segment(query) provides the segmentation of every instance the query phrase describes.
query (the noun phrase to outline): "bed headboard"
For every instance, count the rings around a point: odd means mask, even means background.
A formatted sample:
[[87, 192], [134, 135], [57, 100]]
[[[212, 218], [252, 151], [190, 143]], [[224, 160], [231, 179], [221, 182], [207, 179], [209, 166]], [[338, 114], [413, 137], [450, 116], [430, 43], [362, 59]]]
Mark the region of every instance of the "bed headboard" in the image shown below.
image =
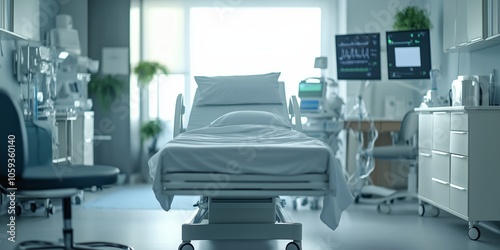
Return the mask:
[[285, 87], [283, 82], [278, 82], [280, 97], [282, 100], [282, 104], [249, 104], [227, 105], [197, 105], [197, 101], [201, 98], [198, 89], [196, 90], [194, 99], [186, 130], [190, 130], [203, 127], [209, 125], [213, 121], [219, 117], [227, 113], [234, 111], [244, 110], [265, 111], [270, 112], [281, 115], [284, 117], [288, 118], [287, 104], [285, 91]]

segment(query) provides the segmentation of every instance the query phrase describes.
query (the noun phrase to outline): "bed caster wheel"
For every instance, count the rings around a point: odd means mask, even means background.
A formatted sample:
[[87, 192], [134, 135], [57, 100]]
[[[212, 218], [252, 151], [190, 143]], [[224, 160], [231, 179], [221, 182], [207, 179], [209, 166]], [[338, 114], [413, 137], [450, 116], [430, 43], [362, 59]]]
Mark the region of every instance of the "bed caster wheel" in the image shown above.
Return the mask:
[[49, 215], [54, 213], [53, 210], [54, 210], [52, 205], [50, 204], [47, 208], [46, 206], [46, 210], [45, 212], [46, 218], [48, 218], [51, 216]]
[[391, 208], [389, 204], [385, 203], [381, 203], [377, 205], [377, 210], [379, 213], [390, 214], [391, 212]]
[[423, 204], [419, 204], [418, 207], [418, 213], [420, 217], [421, 215], [421, 217], [425, 215], [425, 205]]
[[194, 250], [194, 246], [190, 243], [183, 243], [179, 246], [178, 250]]
[[292, 206], [293, 210], [297, 210], [298, 204], [297, 206], [297, 201], [295, 198], [292, 202]]
[[81, 204], [81, 198], [78, 196], [76, 196], [74, 200], [74, 204], [78, 205]]
[[311, 202], [310, 207], [311, 210], [319, 210], [319, 200], [315, 199], [315, 200]]
[[471, 240], [475, 241], [479, 239], [481, 235], [479, 228], [478, 228], [475, 226], [471, 227], [470, 227], [468, 231], [468, 235]]
[[354, 203], [357, 204], [358, 204], [360, 199], [360, 195], [356, 195], [354, 198]]
[[35, 203], [30, 203], [30, 211], [33, 213], [35, 213], [37, 209], [37, 204]]
[[300, 244], [296, 242], [289, 242], [286, 247], [285, 250], [301, 250]]

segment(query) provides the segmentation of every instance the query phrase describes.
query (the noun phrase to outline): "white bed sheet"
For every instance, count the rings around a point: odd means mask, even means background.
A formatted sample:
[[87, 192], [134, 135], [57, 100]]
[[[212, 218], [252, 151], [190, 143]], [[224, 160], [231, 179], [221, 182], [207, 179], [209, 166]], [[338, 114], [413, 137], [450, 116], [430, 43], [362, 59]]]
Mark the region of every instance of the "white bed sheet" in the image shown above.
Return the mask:
[[278, 126], [262, 125], [232, 125], [220, 127], [207, 127], [191, 130], [181, 134], [168, 143], [156, 154], [149, 161], [150, 174], [153, 179], [153, 190], [163, 209], [168, 211], [173, 198], [162, 194], [161, 175], [167, 173], [207, 173], [214, 172], [232, 174], [292, 175], [319, 173], [325, 173], [329, 175], [330, 194], [324, 197], [324, 205], [320, 217], [324, 223], [332, 229], [337, 228], [341, 214], [352, 202], [353, 198], [347, 185], [340, 165], [331, 148], [322, 141], [309, 137], [302, 133]]

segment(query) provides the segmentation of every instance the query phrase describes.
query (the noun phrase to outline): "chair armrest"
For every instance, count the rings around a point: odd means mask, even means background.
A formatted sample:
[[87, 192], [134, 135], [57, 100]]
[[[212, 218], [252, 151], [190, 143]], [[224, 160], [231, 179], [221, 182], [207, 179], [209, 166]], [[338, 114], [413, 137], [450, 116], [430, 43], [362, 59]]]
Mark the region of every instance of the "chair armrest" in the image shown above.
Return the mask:
[[290, 99], [289, 104], [289, 113], [291, 117], [295, 122], [295, 124], [294, 129], [297, 131], [302, 132], [301, 114], [300, 109], [296, 96], [292, 96]]
[[174, 120], [173, 137], [175, 137], [186, 130], [183, 127], [183, 116], [185, 112], [185, 108], [183, 102], [183, 95], [179, 94], [176, 99], [176, 104], [175, 109]]
[[390, 133], [392, 141], [393, 146], [394, 145], [398, 142], [399, 138], [399, 131], [391, 131]]

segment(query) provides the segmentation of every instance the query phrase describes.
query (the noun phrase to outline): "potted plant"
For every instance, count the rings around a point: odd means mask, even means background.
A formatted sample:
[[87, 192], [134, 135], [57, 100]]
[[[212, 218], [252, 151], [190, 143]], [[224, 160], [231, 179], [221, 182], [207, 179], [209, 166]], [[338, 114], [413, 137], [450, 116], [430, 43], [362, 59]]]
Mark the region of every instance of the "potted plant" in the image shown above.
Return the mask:
[[142, 61], [144, 62], [140, 62], [134, 67], [133, 72], [137, 75], [138, 79], [138, 85], [142, 88], [148, 86], [155, 76], [158, 76], [158, 74], [162, 74], [167, 75], [168, 71], [167, 67], [157, 62], [156, 62]]
[[149, 148], [149, 152], [152, 156], [156, 151], [156, 146], [159, 134], [161, 133], [162, 129], [162, 125], [160, 120], [158, 119], [154, 119], [156, 120], [151, 120], [142, 125], [140, 131], [141, 137], [143, 141], [153, 139]]
[[103, 76], [97, 75], [92, 75], [91, 80], [88, 86], [88, 91], [91, 95], [96, 97], [102, 105], [102, 106], [105, 111], [109, 111], [111, 105], [114, 100], [122, 94], [125, 89], [125, 85], [122, 81], [115, 77], [110, 75]]
[[[157, 88], [159, 90], [159, 74], [167, 75], [168, 71], [167, 67], [158, 62], [150, 61], [141, 61], [133, 68], [133, 72], [137, 75], [138, 85], [141, 88], [146, 88], [153, 80], [156, 76]], [[157, 91], [157, 118], [153, 120], [147, 122], [141, 126], [141, 136], [143, 140], [152, 139], [152, 142], [149, 148], [149, 153], [152, 154], [156, 151], [156, 146], [158, 137], [162, 130], [161, 123], [159, 116], [159, 112], [160, 107], [159, 102], [159, 91]]]
[[427, 11], [416, 6], [408, 6], [401, 10], [400, 10], [395, 14], [393, 28], [400, 31], [409, 30], [427, 30], [433, 27], [428, 15]]

